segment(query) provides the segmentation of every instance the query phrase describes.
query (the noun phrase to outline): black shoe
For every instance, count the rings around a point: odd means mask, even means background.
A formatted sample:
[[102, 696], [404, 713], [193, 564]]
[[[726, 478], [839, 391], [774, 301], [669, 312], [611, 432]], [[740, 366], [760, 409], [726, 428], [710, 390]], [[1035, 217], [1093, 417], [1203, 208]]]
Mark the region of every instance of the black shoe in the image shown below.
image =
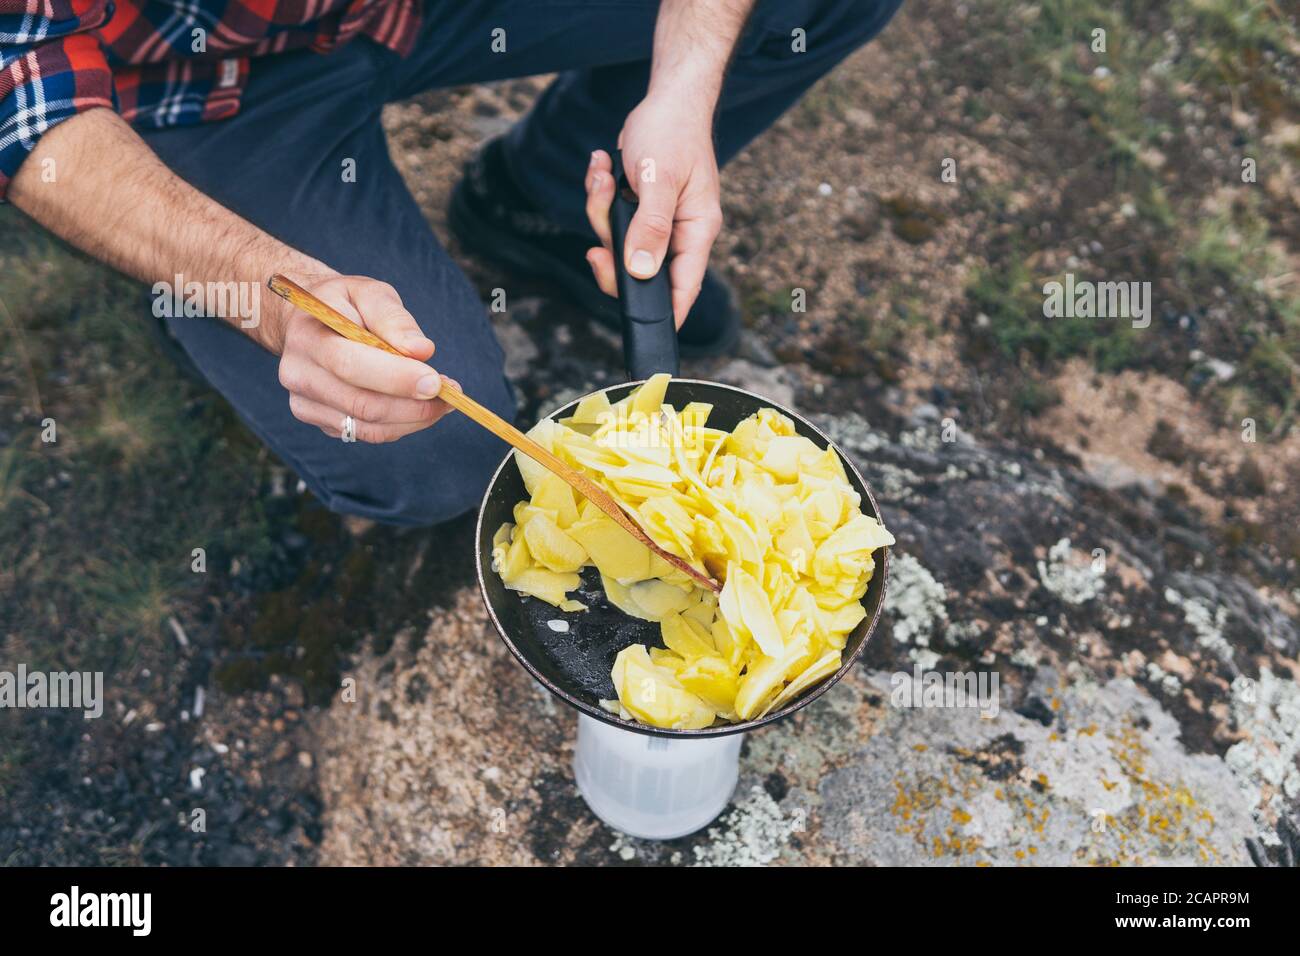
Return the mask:
[[[466, 166], [464, 175], [453, 190], [449, 210], [449, 227], [466, 250], [534, 276], [553, 280], [599, 321], [618, 332], [622, 328], [618, 300], [601, 292], [585, 258], [592, 241], [586, 236], [561, 229], [543, 216], [518, 188], [506, 165], [500, 138], [487, 143]], [[734, 350], [742, 326], [734, 294], [714, 269], [707, 270], [699, 296], [678, 335], [680, 354], [689, 358], [716, 356]]]

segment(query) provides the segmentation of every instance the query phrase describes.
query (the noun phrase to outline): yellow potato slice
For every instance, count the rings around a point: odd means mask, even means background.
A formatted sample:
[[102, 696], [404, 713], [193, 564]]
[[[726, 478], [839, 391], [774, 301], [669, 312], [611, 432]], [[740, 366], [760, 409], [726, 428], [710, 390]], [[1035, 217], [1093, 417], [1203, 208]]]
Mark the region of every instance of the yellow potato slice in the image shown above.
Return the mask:
[[703, 656], [686, 663], [675, 671], [678, 680], [683, 688], [700, 698], [719, 715], [734, 714], [738, 680], [735, 672], [728, 662], [718, 656]]
[[648, 649], [650, 660], [658, 666], [664, 667], [675, 673], [686, 667], [688, 662], [676, 653], [663, 648], [652, 647]]
[[624, 584], [630, 584], [651, 577], [650, 551], [604, 513], [596, 511], [568, 528], [568, 534], [585, 549], [592, 562], [604, 576], [615, 579]]
[[789, 665], [783, 659], [763, 656], [753, 665], [749, 667], [744, 676], [739, 679], [737, 693], [735, 699], [734, 710], [742, 720], [750, 720], [781, 690]]
[[680, 411], [680, 418], [683, 425], [688, 427], [703, 428], [713, 408], [712, 404], [699, 402], [690, 402]]
[[718, 616], [710, 626], [710, 636], [719, 656], [726, 660], [731, 668], [738, 673], [742, 662], [745, 648], [745, 641], [732, 634], [722, 617]]
[[602, 588], [607, 598], [612, 605], [631, 617], [649, 621], [656, 621], [656, 619], [649, 616], [635, 601], [631, 594], [630, 587], [622, 585], [615, 579], [601, 574]]
[[866, 616], [866, 610], [859, 601], [852, 601], [832, 611], [822, 612], [826, 617], [823, 627], [828, 633], [846, 634], [854, 629]]
[[532, 560], [527, 548], [522, 532], [516, 527], [513, 533], [513, 538], [509, 546], [506, 550], [503, 562], [499, 572], [507, 583], [516, 578], [532, 565]]
[[[558, 607], [567, 602], [566, 593], [578, 587], [581, 578], [575, 573], [564, 574], [537, 567], [524, 570], [514, 577], [503, 580], [508, 588], [531, 595]], [[574, 610], [584, 609], [578, 602], [572, 602], [579, 605]]]
[[540, 565], [554, 572], [575, 572], [587, 562], [587, 553], [581, 545], [562, 530], [556, 522], [545, 512], [539, 511], [524, 524], [523, 535], [529, 552]]
[[717, 612], [717, 597], [713, 592], [701, 589], [696, 589], [699, 596], [698, 602], [682, 612], [682, 616], [689, 622], [697, 623], [701, 631], [706, 635]]
[[815, 552], [815, 545], [804, 518], [803, 510], [798, 501], [788, 500], [782, 508], [782, 517], [785, 522], [785, 527], [775, 541], [776, 550], [787, 557], [796, 574], [805, 574], [810, 566]]
[[606, 477], [616, 482], [636, 483], [653, 486], [671, 487], [679, 478], [671, 468], [651, 463], [634, 461], [625, 465], [607, 468], [604, 473]]
[[769, 441], [762, 457], [761, 465], [783, 482], [793, 482], [798, 479], [802, 462], [806, 459], [810, 461], [816, 460], [822, 452], [806, 437], [796, 435], [790, 436], [777, 435]]
[[683, 688], [671, 671], [652, 662], [643, 645], [632, 645], [620, 652], [616, 658], [612, 674], [620, 703], [637, 719], [655, 726], [672, 729], [701, 729], [709, 726], [715, 721], [715, 712], [699, 697]]
[[729, 437], [726, 443], [726, 450], [732, 455], [736, 455], [746, 458], [753, 458], [756, 453], [756, 445], [758, 429], [758, 420], [756, 416], [751, 416], [738, 424]]
[[728, 508], [720, 508], [715, 516], [728, 556], [752, 572], [757, 572], [763, 563], [763, 550], [752, 528], [739, 518]]
[[827, 652], [815, 662], [806, 668], [785, 686], [783, 690], [764, 708], [760, 715], [762, 716], [774, 709], [779, 709], [806, 689], [838, 671], [841, 661], [840, 650], [832, 650]]
[[672, 377], [664, 372], [651, 377], [633, 393], [631, 404], [633, 410], [638, 411], [647, 416], [654, 416], [658, 414], [665, 397], [667, 387]]
[[693, 518], [692, 540], [693, 550], [698, 554], [703, 555], [710, 554], [722, 556], [727, 554], [727, 547], [717, 522], [710, 518], [697, 514]]
[[771, 605], [759, 583], [739, 565], [731, 565], [728, 571], [727, 578], [719, 598], [719, 608], [732, 631], [745, 633], [751, 636], [762, 652], [769, 657], [780, 657], [784, 652], [785, 644], [774, 618]]
[[662, 580], [652, 579], [633, 584], [628, 589], [631, 598], [635, 605], [641, 608], [648, 620], [661, 621], [669, 615], [679, 614], [691, 605], [692, 590], [681, 588]]
[[548, 471], [537, 483], [537, 487], [532, 499], [532, 506], [551, 513], [555, 521], [561, 529], [566, 529], [578, 520], [579, 515], [573, 489], [560, 476]]
[[660, 623], [662, 637], [667, 648], [688, 662], [704, 657], [716, 656], [716, 649], [706, 635], [702, 635], [689, 625], [687, 621], [679, 614], [673, 613], [665, 616]]
[[[529, 495], [533, 495], [537, 483], [544, 475], [549, 473], [547, 469], [516, 449], [514, 457]], [[548, 451], [555, 452], [554, 437], [563, 427], [553, 420], [544, 418], [526, 433], [531, 438]]]
[[611, 406], [605, 391], [600, 391], [584, 397], [577, 406], [571, 420], [575, 424], [583, 424], [598, 425], [603, 423], [611, 410]]
[[516, 526], [512, 523], [506, 522], [499, 527], [493, 538], [491, 556], [491, 566], [493, 571], [500, 575], [503, 571], [511, 544], [513, 534]]

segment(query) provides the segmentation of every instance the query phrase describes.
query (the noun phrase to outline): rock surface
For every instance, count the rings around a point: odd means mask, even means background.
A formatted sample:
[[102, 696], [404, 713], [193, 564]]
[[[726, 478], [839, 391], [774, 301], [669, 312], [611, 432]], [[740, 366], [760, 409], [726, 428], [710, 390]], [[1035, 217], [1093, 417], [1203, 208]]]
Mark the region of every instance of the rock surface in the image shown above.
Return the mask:
[[[359, 693], [355, 703], [336, 702], [317, 726], [324, 830], [320, 860], [329, 863], [594, 863], [761, 864], [777, 862], [899, 864], [1239, 864], [1248, 863], [1247, 841], [1275, 842], [1279, 815], [1295, 805], [1298, 698], [1293, 672], [1300, 634], [1293, 619], [1235, 576], [1170, 572], [1143, 527], [1159, 503], [1132, 490], [1122, 497], [1015, 450], [941, 439], [941, 425], [880, 432], [855, 415], [820, 419], [874, 486], [887, 522], [898, 538], [887, 615], [854, 674], [796, 717], [747, 738], [734, 803], [709, 830], [681, 840], [655, 844], [614, 833], [595, 818], [576, 793], [570, 768], [575, 717], [530, 680], [497, 639], [475, 590], [462, 589], [450, 610], [436, 615], [415, 652], [399, 639], [383, 654], [363, 653], [353, 671]], [[984, 696], [946, 706], [917, 684], [916, 706], [904, 706], [903, 688], [924, 672], [982, 675]]]

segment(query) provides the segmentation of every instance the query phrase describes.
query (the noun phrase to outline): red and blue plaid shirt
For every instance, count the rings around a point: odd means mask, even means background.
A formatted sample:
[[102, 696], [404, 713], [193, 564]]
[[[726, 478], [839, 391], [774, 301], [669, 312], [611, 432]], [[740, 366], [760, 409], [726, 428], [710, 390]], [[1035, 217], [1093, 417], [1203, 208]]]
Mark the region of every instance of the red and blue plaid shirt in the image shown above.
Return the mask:
[[0, 201], [25, 157], [49, 128], [85, 109], [110, 106], [136, 126], [153, 128], [197, 123], [229, 117], [238, 112], [251, 58], [306, 47], [323, 54], [362, 34], [405, 56], [413, 45], [420, 21], [420, 0], [0, 0]]

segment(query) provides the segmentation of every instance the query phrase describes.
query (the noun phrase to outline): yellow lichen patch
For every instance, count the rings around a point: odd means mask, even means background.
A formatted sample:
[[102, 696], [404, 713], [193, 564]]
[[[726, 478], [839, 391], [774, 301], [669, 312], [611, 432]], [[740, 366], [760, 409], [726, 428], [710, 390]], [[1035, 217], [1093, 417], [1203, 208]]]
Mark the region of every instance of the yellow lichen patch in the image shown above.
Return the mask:
[[895, 798], [889, 812], [897, 819], [896, 832], [911, 836], [924, 851], [935, 857], [966, 858], [984, 849], [981, 837], [974, 835], [964, 835], [946, 822], [950, 819], [962, 827], [974, 820], [963, 808], [947, 806], [949, 800], [969, 801], [976, 797], [981, 787], [980, 776], [960, 770], [947, 777], [928, 775], [906, 782], [901, 777], [894, 780]]
[[1112, 756], [1119, 765], [1124, 781], [1112, 781], [1102, 777], [1101, 783], [1108, 792], [1125, 782], [1133, 796], [1133, 802], [1119, 815], [1106, 814], [1097, 840], [1115, 839], [1122, 848], [1112, 856], [1096, 856], [1089, 861], [1119, 864], [1146, 864], [1152, 862], [1151, 855], [1135, 854], [1122, 849], [1135, 836], [1134, 843], [1157, 850], [1157, 858], [1172, 856], [1192, 850], [1198, 858], [1207, 863], [1219, 862], [1219, 855], [1208, 839], [1215, 827], [1213, 815], [1199, 804], [1194, 793], [1181, 781], [1163, 781], [1153, 778], [1148, 771], [1147, 761], [1150, 754], [1139, 729], [1127, 719], [1117, 732], [1106, 732]]
[[649, 551], [594, 506], [527, 457], [515, 454], [530, 499], [515, 506], [513, 523], [503, 525], [493, 537], [493, 568], [508, 586], [570, 611], [583, 608], [565, 595], [578, 585], [581, 568], [596, 567], [608, 601], [628, 615], [659, 623], [665, 648], [629, 647], [619, 655], [612, 675], [619, 700], [602, 703], [610, 710], [655, 726], [694, 729], [715, 722], [753, 719], [780, 707], [839, 670], [847, 636], [866, 616], [861, 601], [875, 569], [875, 552], [895, 540], [874, 518], [866, 515], [836, 452], [798, 434], [793, 421], [771, 408], [761, 409], [727, 432], [707, 426], [712, 407], [694, 402], [679, 410], [663, 403], [670, 378], [660, 374], [612, 405], [603, 392], [583, 399], [569, 419], [539, 422], [529, 436], [609, 491], [660, 546], [723, 581], [722, 593], [714, 595]]

